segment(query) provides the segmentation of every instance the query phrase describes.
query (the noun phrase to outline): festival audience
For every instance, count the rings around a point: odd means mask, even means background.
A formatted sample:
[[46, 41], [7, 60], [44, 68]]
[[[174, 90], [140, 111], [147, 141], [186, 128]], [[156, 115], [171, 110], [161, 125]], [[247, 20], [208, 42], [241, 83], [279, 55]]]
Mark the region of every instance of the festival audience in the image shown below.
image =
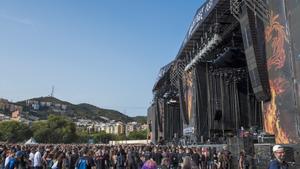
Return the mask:
[[[176, 146], [154, 145], [122, 145], [117, 146], [105, 145], [99, 145], [67, 144], [46, 144], [28, 145], [0, 144], [0, 169], [142, 169], [157, 169], [155, 168], [164, 169], [229, 169], [231, 161], [230, 153], [226, 147], [222, 150], [218, 151], [218, 156], [216, 151], [212, 152], [210, 151], [214, 150], [206, 147], [188, 147]], [[240, 167], [243, 162], [243, 158], [241, 158]]]

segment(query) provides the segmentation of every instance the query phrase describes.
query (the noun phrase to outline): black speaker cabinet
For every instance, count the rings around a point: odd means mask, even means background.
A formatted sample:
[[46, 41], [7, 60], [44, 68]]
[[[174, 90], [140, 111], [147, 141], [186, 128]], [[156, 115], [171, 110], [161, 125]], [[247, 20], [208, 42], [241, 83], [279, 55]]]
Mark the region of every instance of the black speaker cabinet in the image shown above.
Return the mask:
[[270, 92], [268, 79], [266, 59], [265, 43], [264, 36], [264, 27], [263, 23], [260, 19], [256, 17], [252, 11], [245, 6], [242, 6], [242, 13], [240, 16], [240, 23], [244, 46], [247, 64], [250, 78], [253, 91], [255, 95], [257, 100], [262, 101], [266, 101], [270, 99]]

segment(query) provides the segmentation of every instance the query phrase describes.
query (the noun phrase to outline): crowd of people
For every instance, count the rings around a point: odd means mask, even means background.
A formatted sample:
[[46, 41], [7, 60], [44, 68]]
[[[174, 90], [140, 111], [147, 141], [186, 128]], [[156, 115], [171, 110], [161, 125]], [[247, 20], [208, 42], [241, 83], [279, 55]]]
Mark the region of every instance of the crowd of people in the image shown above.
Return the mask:
[[[112, 169], [175, 169], [233, 169], [233, 159], [231, 153], [225, 146], [221, 149], [202, 147], [190, 147], [168, 146], [142, 145], [121, 145], [117, 146], [101, 145], [40, 145], [16, 145], [0, 144], [0, 169]], [[241, 151], [238, 166], [239, 169], [249, 169], [249, 164], [245, 157], [245, 152]], [[277, 148], [274, 152], [280, 151], [280, 158], [283, 155], [281, 147]], [[271, 167], [276, 165], [278, 163], [273, 163], [269, 166]]]
[[[115, 146], [101, 145], [0, 145], [1, 163], [1, 168], [6, 169], [25, 169], [29, 168], [40, 169], [76, 169], [87, 168], [106, 169], [110, 168], [123, 169], [139, 169], [145, 166], [152, 161], [156, 164], [157, 168], [167, 169], [170, 168], [174, 169], [181, 168], [193, 168], [206, 169], [210, 168], [214, 169], [221, 168], [230, 168], [230, 152], [225, 149], [219, 152], [205, 148], [197, 147], [189, 148], [170, 146], [138, 145]], [[146, 161], [150, 161], [147, 164]]]

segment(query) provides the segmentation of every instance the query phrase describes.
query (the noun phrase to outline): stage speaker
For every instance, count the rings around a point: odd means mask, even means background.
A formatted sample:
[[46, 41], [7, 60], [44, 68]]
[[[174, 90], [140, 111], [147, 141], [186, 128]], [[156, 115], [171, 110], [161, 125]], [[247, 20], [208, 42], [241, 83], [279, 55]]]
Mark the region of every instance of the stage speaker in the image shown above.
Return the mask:
[[244, 46], [249, 75], [251, 82], [252, 88], [257, 100], [262, 101], [266, 101], [270, 99], [270, 92], [268, 79], [266, 59], [265, 43], [264, 36], [264, 25], [262, 21], [256, 16], [254, 14], [245, 4], [242, 8], [242, 12], [240, 16], [240, 23]]

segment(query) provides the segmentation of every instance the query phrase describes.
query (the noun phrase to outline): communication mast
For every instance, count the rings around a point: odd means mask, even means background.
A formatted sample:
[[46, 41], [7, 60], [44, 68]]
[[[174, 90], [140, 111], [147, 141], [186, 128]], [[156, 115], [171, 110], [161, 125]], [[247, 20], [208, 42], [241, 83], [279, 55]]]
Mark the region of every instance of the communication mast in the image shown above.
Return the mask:
[[51, 92], [50, 97], [54, 97], [55, 86], [52, 86], [52, 88]]

